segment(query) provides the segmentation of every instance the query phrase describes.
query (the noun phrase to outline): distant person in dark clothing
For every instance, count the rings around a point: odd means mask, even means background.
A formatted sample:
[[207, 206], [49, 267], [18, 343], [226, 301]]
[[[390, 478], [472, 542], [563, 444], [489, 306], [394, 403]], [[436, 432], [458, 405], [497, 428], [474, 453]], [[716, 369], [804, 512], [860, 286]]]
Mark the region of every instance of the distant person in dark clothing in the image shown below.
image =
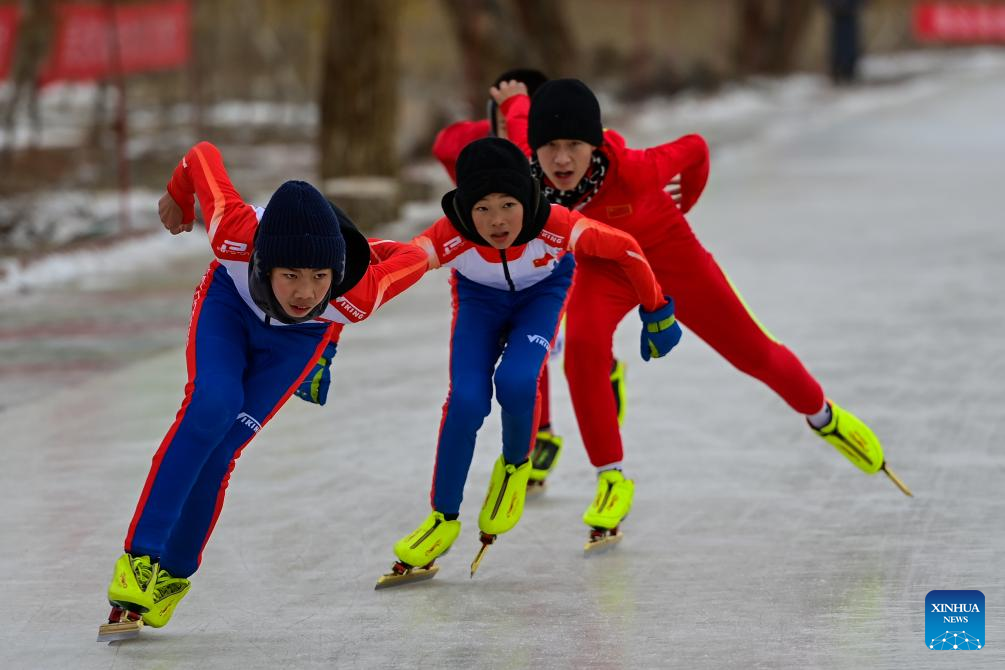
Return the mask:
[[823, 0], [831, 16], [830, 75], [834, 85], [845, 85], [853, 83], [857, 78], [857, 62], [861, 51], [859, 35], [859, 13], [864, 0]]

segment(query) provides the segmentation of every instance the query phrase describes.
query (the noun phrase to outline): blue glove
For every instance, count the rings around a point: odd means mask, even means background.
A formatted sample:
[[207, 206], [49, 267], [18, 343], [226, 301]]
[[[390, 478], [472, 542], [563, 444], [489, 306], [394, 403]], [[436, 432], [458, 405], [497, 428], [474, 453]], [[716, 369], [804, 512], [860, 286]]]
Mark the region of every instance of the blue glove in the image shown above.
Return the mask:
[[325, 405], [331, 381], [330, 365], [337, 349], [336, 343], [329, 343], [324, 350], [323, 354], [295, 391], [296, 396], [308, 402]]
[[666, 355], [677, 345], [682, 335], [682, 331], [674, 315], [674, 300], [668, 296], [664, 296], [669, 303], [665, 306], [651, 312], [647, 311], [640, 306], [639, 312], [643, 325], [641, 335], [641, 356], [644, 361], [648, 361], [652, 358], [658, 358]]

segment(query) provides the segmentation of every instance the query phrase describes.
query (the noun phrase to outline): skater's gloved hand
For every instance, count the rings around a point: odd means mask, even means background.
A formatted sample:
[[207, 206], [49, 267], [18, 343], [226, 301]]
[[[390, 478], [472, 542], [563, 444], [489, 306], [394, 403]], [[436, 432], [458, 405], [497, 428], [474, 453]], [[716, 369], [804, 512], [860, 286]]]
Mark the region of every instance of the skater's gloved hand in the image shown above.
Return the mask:
[[677, 345], [682, 335], [682, 331], [674, 315], [674, 300], [666, 295], [667, 304], [661, 308], [650, 312], [639, 306], [639, 313], [643, 324], [641, 336], [641, 356], [644, 361], [648, 361], [652, 358], [658, 358], [666, 355]]
[[330, 365], [337, 349], [336, 343], [328, 343], [321, 357], [303, 380], [295, 392], [298, 397], [308, 402], [325, 405], [331, 381]]

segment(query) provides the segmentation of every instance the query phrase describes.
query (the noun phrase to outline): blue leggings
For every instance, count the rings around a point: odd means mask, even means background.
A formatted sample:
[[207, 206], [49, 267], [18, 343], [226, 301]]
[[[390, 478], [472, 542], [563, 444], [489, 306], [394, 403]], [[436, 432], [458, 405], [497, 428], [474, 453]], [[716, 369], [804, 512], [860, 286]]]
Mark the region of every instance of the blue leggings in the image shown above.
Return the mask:
[[155, 455], [125, 541], [125, 549], [129, 554], [160, 557], [161, 565], [175, 576], [188, 577], [198, 569], [203, 549], [217, 521], [231, 473], [242, 450], [281, 407], [316, 360], [327, 343], [330, 326], [322, 324], [271, 326], [258, 319], [243, 301], [224, 267], [213, 263], [196, 292], [187, 347], [188, 380], [181, 409]]
[[497, 398], [501, 408], [502, 432], [502, 453], [507, 462], [516, 464], [526, 460], [532, 446], [536, 412], [538, 379], [556, 332], [572, 280], [575, 263], [571, 254], [566, 254], [548, 279], [520, 291], [499, 290], [473, 282], [455, 271], [452, 277], [454, 320], [451, 342], [450, 390], [444, 406], [431, 494], [432, 508], [446, 514], [458, 514], [463, 496], [463, 489], [473, 456], [477, 432], [491, 409], [493, 373]]

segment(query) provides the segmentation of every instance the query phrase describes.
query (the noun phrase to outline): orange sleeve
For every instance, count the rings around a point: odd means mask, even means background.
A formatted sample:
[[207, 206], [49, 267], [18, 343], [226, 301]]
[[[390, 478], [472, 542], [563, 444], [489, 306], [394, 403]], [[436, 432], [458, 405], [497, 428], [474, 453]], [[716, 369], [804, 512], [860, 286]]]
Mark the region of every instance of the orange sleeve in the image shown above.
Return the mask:
[[663, 291], [640, 247], [635, 239], [630, 235], [600, 222], [580, 215], [573, 225], [568, 247], [575, 255], [585, 255], [614, 261], [618, 263], [634, 287], [638, 296], [640, 305], [649, 312], [667, 304]]
[[194, 199], [198, 199], [211, 246], [219, 257], [219, 249], [225, 240], [245, 245], [241, 255], [250, 255], [250, 248], [258, 222], [254, 209], [244, 201], [230, 180], [225, 168], [219, 150], [210, 142], [200, 142], [187, 153], [176, 168], [167, 187], [169, 193], [182, 209], [184, 223], [194, 221]]
[[[342, 297], [364, 313], [353, 319], [357, 321], [370, 315], [383, 304], [389, 301], [417, 282], [427, 270], [428, 262], [426, 254], [415, 245], [388, 240], [370, 239], [371, 252], [379, 261], [370, 265], [364, 277]], [[339, 299], [335, 299], [336, 307]]]

